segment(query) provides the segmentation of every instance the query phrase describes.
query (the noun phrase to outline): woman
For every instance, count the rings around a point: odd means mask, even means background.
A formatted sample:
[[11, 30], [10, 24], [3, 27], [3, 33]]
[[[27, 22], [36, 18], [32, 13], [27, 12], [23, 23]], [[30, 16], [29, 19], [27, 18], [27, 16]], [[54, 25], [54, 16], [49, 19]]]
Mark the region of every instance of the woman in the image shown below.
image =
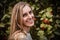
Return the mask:
[[21, 2], [17, 3], [14, 7], [12, 11], [11, 21], [10, 34], [9, 40], [32, 40], [30, 33], [29, 34], [30, 29], [34, 24], [34, 15], [30, 5], [28, 3], [24, 2]]

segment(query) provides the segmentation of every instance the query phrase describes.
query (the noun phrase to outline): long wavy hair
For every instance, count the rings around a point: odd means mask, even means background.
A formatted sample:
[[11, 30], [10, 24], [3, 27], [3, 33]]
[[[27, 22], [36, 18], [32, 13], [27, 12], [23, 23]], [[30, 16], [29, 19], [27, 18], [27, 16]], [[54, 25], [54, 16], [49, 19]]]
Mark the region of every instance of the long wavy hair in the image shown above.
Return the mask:
[[31, 7], [28, 3], [24, 2], [20, 2], [16, 4], [13, 8], [11, 15], [11, 21], [10, 32], [10, 36], [8, 37], [11, 37], [13, 33], [17, 31], [17, 30], [21, 30], [22, 32], [23, 28], [23, 23], [22, 18], [23, 14], [22, 16], [23, 12], [22, 9], [26, 6], [24, 5], [28, 5], [31, 9]]

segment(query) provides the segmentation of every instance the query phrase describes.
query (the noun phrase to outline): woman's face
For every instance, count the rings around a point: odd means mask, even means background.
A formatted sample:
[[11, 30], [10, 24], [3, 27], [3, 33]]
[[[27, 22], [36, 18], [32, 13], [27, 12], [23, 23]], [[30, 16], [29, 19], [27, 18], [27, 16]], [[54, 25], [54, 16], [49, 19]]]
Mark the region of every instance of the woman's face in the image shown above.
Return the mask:
[[30, 7], [26, 5], [23, 9], [23, 26], [25, 26], [30, 27], [34, 25], [34, 18], [33, 20], [34, 16], [34, 15]]

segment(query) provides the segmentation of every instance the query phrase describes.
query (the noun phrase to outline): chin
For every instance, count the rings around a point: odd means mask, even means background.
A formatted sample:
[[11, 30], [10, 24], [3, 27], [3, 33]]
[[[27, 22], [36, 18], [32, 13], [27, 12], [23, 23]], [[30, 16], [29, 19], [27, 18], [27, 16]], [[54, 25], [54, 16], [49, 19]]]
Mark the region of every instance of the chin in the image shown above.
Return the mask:
[[28, 24], [27, 26], [31, 27], [34, 26], [34, 22], [33, 24]]

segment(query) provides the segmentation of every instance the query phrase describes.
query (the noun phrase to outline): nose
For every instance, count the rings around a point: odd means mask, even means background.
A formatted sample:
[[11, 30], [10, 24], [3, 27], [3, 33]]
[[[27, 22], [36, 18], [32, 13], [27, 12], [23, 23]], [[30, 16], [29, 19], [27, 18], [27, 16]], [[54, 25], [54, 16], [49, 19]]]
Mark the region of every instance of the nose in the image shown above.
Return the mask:
[[28, 18], [32, 18], [32, 15], [28, 14]]

